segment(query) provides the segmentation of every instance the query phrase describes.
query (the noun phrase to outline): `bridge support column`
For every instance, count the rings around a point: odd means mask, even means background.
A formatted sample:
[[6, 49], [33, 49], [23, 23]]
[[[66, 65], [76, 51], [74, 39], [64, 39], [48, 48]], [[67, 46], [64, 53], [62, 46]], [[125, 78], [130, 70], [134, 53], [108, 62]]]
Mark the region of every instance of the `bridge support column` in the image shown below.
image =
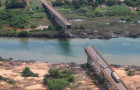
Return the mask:
[[64, 34], [70, 36], [71, 38], [71, 34], [69, 28], [66, 28], [65, 26], [64, 30]]
[[114, 86], [113, 87], [112, 83], [110, 83], [107, 79], [106, 82], [107, 88], [111, 89], [112, 90], [116, 90]]
[[104, 74], [101, 70], [100, 78], [102, 79], [106, 78], [104, 76]]

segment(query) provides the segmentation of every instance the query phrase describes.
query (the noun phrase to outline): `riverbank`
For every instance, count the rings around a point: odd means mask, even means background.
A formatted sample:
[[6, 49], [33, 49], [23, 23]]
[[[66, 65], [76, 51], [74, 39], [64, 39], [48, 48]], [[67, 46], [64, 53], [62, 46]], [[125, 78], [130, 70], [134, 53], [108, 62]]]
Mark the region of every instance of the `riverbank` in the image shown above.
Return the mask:
[[[72, 72], [75, 78], [75, 82], [68, 87], [66, 88], [70, 90], [77, 89], [87, 89], [92, 90], [94, 87], [94, 90], [102, 89], [106, 87], [105, 85], [98, 82], [97, 78], [93, 72], [89, 72], [89, 70], [85, 68], [86, 66], [86, 64], [82, 64], [68, 63], [64, 63], [56, 64], [45, 62], [36, 62], [31, 60], [29, 61], [19, 60], [21, 61], [16, 61], [10, 60], [13, 58], [7, 59], [0, 58], [0, 75], [2, 76], [10, 79], [12, 83], [9, 83], [5, 81], [0, 81], [1, 90], [2, 89], [8, 89], [13, 90], [18, 89], [22, 89], [26, 90], [31, 89], [37, 89], [46, 90], [47, 88], [47, 87], [43, 85], [43, 79], [45, 74], [48, 73], [48, 70], [53, 67], [60, 68], [60, 70], [72, 70]], [[134, 88], [134, 87], [138, 88], [135, 90], [139, 90], [137, 89], [140, 88], [140, 74], [135, 75], [131, 76], [127, 76], [126, 71], [124, 71], [127, 66], [125, 65], [115, 65], [113, 64], [112, 66], [113, 68], [116, 72], [124, 81], [129, 87], [130, 88]], [[21, 74], [22, 70], [26, 67], [29, 67], [31, 71], [35, 72], [33, 73], [37, 73], [40, 75], [37, 77], [22, 77]], [[140, 67], [140, 66], [134, 66], [138, 68]], [[131, 69], [133, 69], [132, 67]], [[92, 75], [92, 79], [91, 77]]]
[[[55, 64], [44, 62], [45, 63], [40, 62], [28, 61], [20, 61], [6, 60], [7, 59], [3, 60], [1, 58], [0, 63], [0, 75], [11, 80], [13, 82], [11, 83], [4, 81], [0, 80], [0, 85], [1, 89], [8, 89], [13, 90], [22, 89], [27, 90], [31, 89], [38, 90], [46, 90], [47, 88], [43, 83], [44, 74], [45, 76], [47, 72], [48, 74], [48, 70], [53, 67], [60, 68], [60, 70], [72, 70], [73, 76], [74, 74], [75, 79], [74, 83], [70, 84], [66, 89], [68, 90], [79, 89], [92, 89], [94, 88], [96, 90], [104, 88], [106, 86], [98, 84], [96, 78], [90, 78], [87, 73], [88, 73], [86, 69], [85, 71], [82, 67], [81, 69], [81, 65], [77, 65], [73, 63], [65, 63]], [[25, 67], [29, 67], [32, 72], [40, 74], [39, 75], [38, 77], [23, 77], [22, 78], [21, 73]], [[95, 82], [97, 83], [93, 83], [93, 80]]]

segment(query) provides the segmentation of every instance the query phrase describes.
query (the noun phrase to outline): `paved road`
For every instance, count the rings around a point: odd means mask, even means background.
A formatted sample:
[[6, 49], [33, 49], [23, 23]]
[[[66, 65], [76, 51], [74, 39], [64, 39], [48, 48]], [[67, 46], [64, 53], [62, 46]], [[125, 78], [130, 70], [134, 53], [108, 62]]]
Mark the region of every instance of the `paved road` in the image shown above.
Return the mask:
[[112, 71], [104, 61], [103, 59], [102, 61], [102, 59], [94, 49], [93, 47], [87, 47], [86, 50], [91, 53], [89, 54], [93, 56], [90, 57], [94, 57], [96, 60], [96, 62], [100, 63], [98, 64], [104, 66], [107, 68], [102, 68], [101, 66], [101, 68], [106, 74], [108, 79], [120, 90], [127, 90], [123, 83], [121, 81], [120, 83], [114, 82], [116, 81], [112, 78], [111, 73]]
[[49, 4], [45, 1], [47, 0], [40, 0], [52, 13], [62, 22], [63, 22], [64, 25], [71, 25], [71, 24], [67, 19], [67, 18], [60, 13], [54, 8]]

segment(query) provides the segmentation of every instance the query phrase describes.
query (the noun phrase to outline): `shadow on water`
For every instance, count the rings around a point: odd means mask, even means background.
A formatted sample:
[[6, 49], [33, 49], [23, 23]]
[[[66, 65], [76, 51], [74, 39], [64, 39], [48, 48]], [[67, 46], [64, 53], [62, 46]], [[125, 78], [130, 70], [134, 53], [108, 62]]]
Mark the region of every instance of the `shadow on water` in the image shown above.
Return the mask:
[[59, 44], [60, 46], [63, 51], [64, 51], [65, 55], [69, 56], [70, 55], [72, 54], [70, 42], [70, 39], [64, 38], [65, 39], [61, 38], [59, 40], [58, 38]]
[[23, 43], [28, 43], [29, 39], [30, 38], [20, 38], [20, 42]]

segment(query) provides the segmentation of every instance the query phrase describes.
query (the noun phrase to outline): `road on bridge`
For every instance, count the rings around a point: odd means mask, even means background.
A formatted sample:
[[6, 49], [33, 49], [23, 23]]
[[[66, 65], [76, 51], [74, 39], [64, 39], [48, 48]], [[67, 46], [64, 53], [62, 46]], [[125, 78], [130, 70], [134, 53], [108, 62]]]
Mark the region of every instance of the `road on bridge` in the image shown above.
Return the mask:
[[[123, 81], [121, 80], [122, 81], [118, 83], [116, 82], [115, 81], [112, 77], [111, 74], [113, 72], [109, 65], [107, 65], [109, 64], [105, 62], [101, 57], [99, 53], [99, 52], [96, 51], [94, 47], [87, 47], [85, 48], [86, 50], [96, 63], [98, 65], [99, 65], [100, 68], [110, 81], [114, 86], [115, 84], [115, 87], [119, 90], [127, 90], [127, 88]], [[106, 68], [102, 68], [101, 65], [105, 67]]]

